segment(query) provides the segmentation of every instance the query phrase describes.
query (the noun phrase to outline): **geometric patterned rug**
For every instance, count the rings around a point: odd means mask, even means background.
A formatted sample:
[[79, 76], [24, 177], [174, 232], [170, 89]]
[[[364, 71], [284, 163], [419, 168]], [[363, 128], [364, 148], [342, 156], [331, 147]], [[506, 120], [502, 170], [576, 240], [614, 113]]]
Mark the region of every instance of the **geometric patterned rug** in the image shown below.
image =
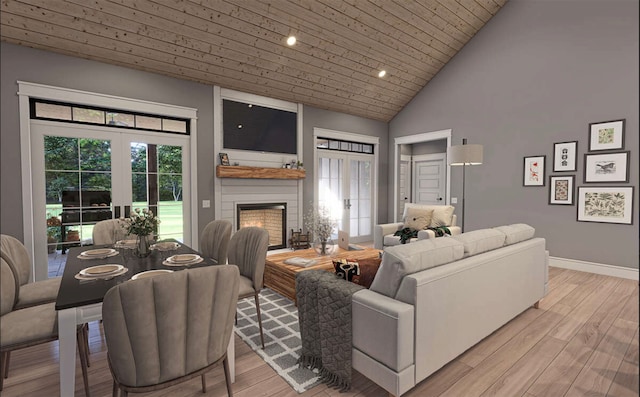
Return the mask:
[[237, 311], [238, 317], [235, 331], [251, 348], [255, 352], [299, 393], [303, 392], [319, 384], [319, 378], [316, 371], [299, 367], [297, 361], [300, 356], [301, 342], [298, 319], [298, 312], [292, 301], [269, 289], [264, 288], [259, 295], [265, 345], [263, 350], [261, 345], [254, 298], [252, 297], [238, 301]]

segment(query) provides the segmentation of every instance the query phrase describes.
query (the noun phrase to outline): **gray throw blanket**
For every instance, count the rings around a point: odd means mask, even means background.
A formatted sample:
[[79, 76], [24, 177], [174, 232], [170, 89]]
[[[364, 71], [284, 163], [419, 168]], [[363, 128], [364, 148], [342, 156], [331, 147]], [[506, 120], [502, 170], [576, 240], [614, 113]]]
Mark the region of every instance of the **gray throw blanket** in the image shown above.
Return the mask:
[[351, 386], [352, 362], [352, 336], [351, 295], [364, 287], [341, 279], [331, 272], [320, 270], [309, 270], [298, 273], [296, 280], [296, 292], [302, 347], [299, 362], [302, 366], [319, 370], [321, 381], [332, 387], [340, 388], [341, 392], [349, 390]]

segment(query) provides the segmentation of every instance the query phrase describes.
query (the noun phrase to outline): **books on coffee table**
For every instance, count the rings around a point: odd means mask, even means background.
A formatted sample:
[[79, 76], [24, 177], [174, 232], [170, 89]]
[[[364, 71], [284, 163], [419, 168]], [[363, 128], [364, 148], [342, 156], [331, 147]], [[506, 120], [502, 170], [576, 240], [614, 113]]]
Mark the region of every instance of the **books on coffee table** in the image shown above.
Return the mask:
[[315, 265], [317, 263], [316, 260], [299, 257], [294, 257], [283, 260], [283, 263], [290, 265], [298, 266], [303, 267], [307, 267]]

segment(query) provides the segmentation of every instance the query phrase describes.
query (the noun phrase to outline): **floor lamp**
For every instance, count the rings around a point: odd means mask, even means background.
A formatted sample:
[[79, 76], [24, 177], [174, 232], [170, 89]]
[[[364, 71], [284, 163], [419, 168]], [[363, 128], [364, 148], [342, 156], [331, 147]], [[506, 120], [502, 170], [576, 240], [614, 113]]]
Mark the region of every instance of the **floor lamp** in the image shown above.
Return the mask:
[[467, 139], [463, 137], [462, 145], [450, 146], [448, 154], [448, 164], [451, 166], [463, 166], [462, 191], [462, 219], [461, 226], [462, 232], [464, 232], [465, 214], [465, 171], [467, 165], [480, 165], [483, 161], [483, 146], [476, 144], [467, 145]]

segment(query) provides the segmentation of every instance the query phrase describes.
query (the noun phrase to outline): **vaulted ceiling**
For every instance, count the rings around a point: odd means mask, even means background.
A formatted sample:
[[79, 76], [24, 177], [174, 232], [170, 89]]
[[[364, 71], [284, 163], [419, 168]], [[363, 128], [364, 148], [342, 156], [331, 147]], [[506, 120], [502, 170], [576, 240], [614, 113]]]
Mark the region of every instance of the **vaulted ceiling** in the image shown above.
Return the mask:
[[[3, 41], [176, 77], [383, 121], [390, 121], [436, 74], [503, 6], [506, 0], [142, 0], [2, 0], [0, 37]], [[284, 42], [289, 35], [296, 35], [297, 43], [290, 47]], [[377, 77], [380, 70], [388, 72], [384, 78]]]

